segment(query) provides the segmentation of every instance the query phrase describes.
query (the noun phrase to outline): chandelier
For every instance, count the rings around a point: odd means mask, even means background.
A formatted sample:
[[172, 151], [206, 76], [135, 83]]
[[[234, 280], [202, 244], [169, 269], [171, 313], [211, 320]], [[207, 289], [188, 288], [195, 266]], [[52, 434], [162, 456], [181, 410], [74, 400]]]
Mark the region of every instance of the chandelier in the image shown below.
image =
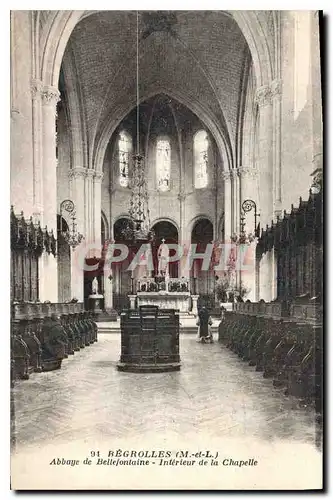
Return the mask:
[[150, 227], [149, 199], [147, 185], [145, 175], [145, 166], [144, 157], [140, 152], [140, 138], [139, 121], [140, 117], [139, 98], [139, 14], [137, 11], [137, 26], [136, 49], [136, 102], [137, 106], [136, 129], [136, 153], [133, 157], [133, 170], [130, 183], [131, 193], [130, 204], [128, 212], [130, 218], [122, 233], [126, 240], [139, 241], [150, 241], [154, 238], [154, 234]]
[[[238, 234], [234, 233], [231, 237], [231, 242], [237, 245], [251, 244], [255, 240], [259, 233], [259, 226], [257, 226], [257, 218], [261, 216], [257, 212], [257, 206], [255, 202], [250, 199], [246, 199], [242, 204], [242, 209], [240, 217], [240, 233]], [[254, 210], [254, 232], [245, 233], [245, 214], [251, 211]]]
[[[79, 245], [84, 238], [82, 234], [77, 231], [76, 215], [74, 202], [70, 200], [64, 200], [60, 206], [60, 232], [65, 241], [69, 244], [68, 245], [74, 249]], [[71, 221], [67, 230], [63, 230], [62, 223], [62, 217], [65, 211], [68, 215]]]

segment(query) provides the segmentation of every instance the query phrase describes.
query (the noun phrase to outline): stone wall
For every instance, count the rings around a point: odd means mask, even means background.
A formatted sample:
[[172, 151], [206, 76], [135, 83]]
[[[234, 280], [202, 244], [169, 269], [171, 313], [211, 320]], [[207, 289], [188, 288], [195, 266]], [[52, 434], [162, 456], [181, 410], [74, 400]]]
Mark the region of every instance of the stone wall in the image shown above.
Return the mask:
[[[163, 219], [169, 220], [175, 224], [179, 231], [179, 237], [189, 241], [191, 235], [191, 230], [195, 221], [199, 217], [208, 217], [212, 222], [217, 234], [219, 225], [223, 227], [221, 220], [223, 213], [223, 195], [222, 162], [214, 140], [208, 131], [210, 143], [209, 153], [208, 188], [194, 189], [193, 138], [197, 130], [207, 130], [198, 118], [186, 108], [171, 100], [175, 109], [174, 113], [175, 121], [170, 112], [165, 114], [167, 123], [164, 129], [160, 124], [160, 116], [156, 109], [151, 121], [150, 129], [142, 139], [142, 143], [146, 145], [146, 177], [150, 198], [149, 203], [151, 224]], [[133, 136], [134, 132], [132, 122], [128, 117], [120, 125], [110, 143], [105, 158], [103, 170], [104, 174], [102, 185], [102, 210], [107, 215], [108, 221], [114, 221], [121, 216], [127, 214], [130, 198], [130, 189], [119, 187], [118, 174], [118, 163], [116, 139], [118, 130], [126, 129]], [[171, 146], [171, 177], [170, 190], [166, 192], [157, 191], [156, 174], [156, 140], [159, 135], [167, 136], [170, 140]], [[111, 208], [110, 205], [110, 188], [111, 190]]]
[[32, 101], [31, 78], [32, 55], [31, 52], [31, 13], [28, 11], [11, 11], [11, 156], [11, 203], [17, 211], [23, 210], [27, 217], [33, 214], [34, 200], [34, 196], [33, 153], [32, 120]]
[[[295, 15], [298, 15], [293, 11], [282, 11], [282, 54], [281, 58], [282, 66], [282, 104], [281, 123], [282, 133], [281, 156], [282, 174], [281, 178], [282, 192], [282, 209], [289, 210], [292, 203], [297, 204], [300, 195], [307, 200], [311, 179], [310, 175], [322, 160], [322, 122], [320, 76], [319, 34], [318, 15], [313, 11], [308, 12], [309, 22], [307, 33], [309, 38], [308, 49], [305, 44], [304, 48], [297, 46], [302, 40], [302, 36], [298, 44], [295, 32]], [[306, 95], [304, 101], [297, 100], [297, 93], [305, 93]], [[304, 67], [298, 62], [299, 58], [308, 60], [308, 64]], [[296, 110], [297, 105], [302, 107]]]

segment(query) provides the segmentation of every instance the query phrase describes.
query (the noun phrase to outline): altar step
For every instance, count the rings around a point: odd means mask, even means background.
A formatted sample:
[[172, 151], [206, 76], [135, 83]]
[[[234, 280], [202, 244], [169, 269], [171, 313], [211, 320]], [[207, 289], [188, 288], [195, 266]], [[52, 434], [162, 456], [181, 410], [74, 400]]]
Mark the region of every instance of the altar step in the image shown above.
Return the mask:
[[[103, 334], [120, 334], [120, 320], [118, 317], [117, 321], [111, 322], [97, 322], [98, 329], [98, 333]], [[192, 317], [184, 317], [180, 319], [180, 334], [192, 334], [196, 335], [197, 333], [196, 319]], [[216, 319], [213, 319], [212, 332], [213, 334], [217, 334], [220, 321]]]

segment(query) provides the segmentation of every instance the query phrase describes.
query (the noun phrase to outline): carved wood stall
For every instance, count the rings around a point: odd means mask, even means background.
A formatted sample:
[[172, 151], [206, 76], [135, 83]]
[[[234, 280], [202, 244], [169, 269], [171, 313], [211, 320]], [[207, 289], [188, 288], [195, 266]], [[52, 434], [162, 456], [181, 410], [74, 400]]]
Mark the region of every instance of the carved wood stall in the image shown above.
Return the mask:
[[159, 372], [176, 371], [180, 370], [179, 343], [179, 314], [177, 310], [171, 309], [160, 309], [156, 306], [142, 306], [137, 310], [129, 310], [121, 312], [121, 354], [120, 361], [117, 366], [118, 370], [122, 371], [137, 372]]
[[286, 396], [290, 394], [300, 399], [303, 405], [313, 405], [317, 413], [322, 414], [322, 365], [323, 361], [322, 344], [322, 325], [318, 319], [321, 315], [319, 308], [314, 308], [304, 305], [300, 314], [300, 307], [292, 305], [287, 315], [282, 305], [274, 303], [267, 304], [263, 303], [243, 303], [235, 304], [234, 311], [225, 313], [225, 317], [219, 328], [219, 341], [235, 352], [251, 366], [255, 366], [257, 371], [263, 372], [264, 378], [272, 378], [274, 387], [284, 387]]
[[43, 252], [56, 254], [56, 240], [52, 231], [49, 232], [46, 227], [43, 231], [39, 223], [34, 224], [32, 218], [26, 220], [22, 211], [19, 216], [15, 215], [13, 206], [11, 209], [10, 219], [11, 239], [11, 301], [35, 301], [39, 299], [38, 282], [39, 284], [39, 270], [38, 261]]
[[323, 250], [322, 197], [321, 192], [317, 194], [310, 194], [308, 201], [304, 201], [300, 197], [299, 208], [292, 206], [290, 215], [284, 212], [284, 217], [262, 231], [256, 249], [258, 260], [265, 252], [273, 250], [277, 261], [277, 300], [289, 300], [297, 296], [322, 297], [322, 267]]
[[265, 378], [272, 378], [274, 387], [283, 387], [285, 394], [297, 397], [304, 406], [312, 405], [316, 410], [320, 423], [322, 418], [322, 383], [323, 361], [322, 297], [322, 199], [319, 195], [311, 195], [307, 203], [301, 201], [298, 209], [292, 208], [291, 213], [262, 232], [257, 248], [257, 256], [261, 257], [266, 251], [274, 250], [278, 265], [277, 273], [278, 279], [278, 299], [270, 303], [261, 302], [255, 303], [248, 302], [233, 304], [233, 311], [227, 312], [219, 328], [219, 340], [257, 370], [262, 372]]
[[11, 316], [11, 344], [12, 378], [27, 379], [32, 372], [49, 371], [60, 368], [64, 358], [97, 341], [97, 326], [94, 320], [92, 313], [83, 311], [83, 303], [51, 303], [13, 302]]

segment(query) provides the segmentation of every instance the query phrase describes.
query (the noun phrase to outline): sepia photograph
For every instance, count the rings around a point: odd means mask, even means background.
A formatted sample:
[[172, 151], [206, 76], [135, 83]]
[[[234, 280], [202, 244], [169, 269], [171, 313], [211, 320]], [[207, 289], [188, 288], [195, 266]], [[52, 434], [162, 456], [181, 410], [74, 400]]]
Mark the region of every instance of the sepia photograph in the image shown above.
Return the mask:
[[323, 11], [312, 10], [10, 10], [10, 208], [10, 282], [10, 484], [11, 490], [160, 491], [295, 491], [323, 489], [323, 227]]

